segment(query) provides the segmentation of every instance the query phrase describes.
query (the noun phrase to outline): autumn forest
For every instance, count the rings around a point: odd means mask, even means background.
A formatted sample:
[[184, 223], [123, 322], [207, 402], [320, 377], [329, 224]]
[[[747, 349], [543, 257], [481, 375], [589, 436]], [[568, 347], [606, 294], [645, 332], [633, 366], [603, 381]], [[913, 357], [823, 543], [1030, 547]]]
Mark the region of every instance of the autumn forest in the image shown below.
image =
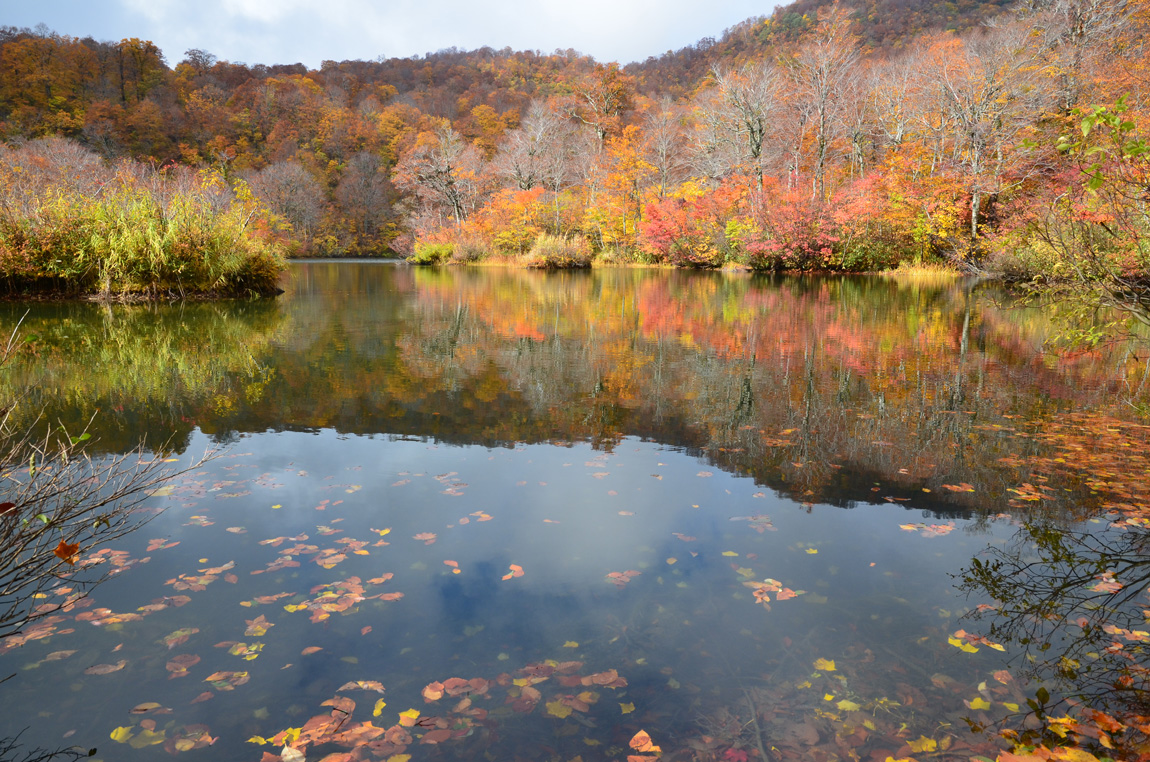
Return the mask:
[[[405, 255], [419, 262], [469, 262], [495, 257], [543, 267], [636, 262], [708, 268], [731, 264], [776, 271], [865, 271], [936, 259], [1020, 281], [1042, 274], [1127, 300], [1144, 285], [1146, 220], [1136, 194], [1148, 171], [1141, 141], [1150, 107], [1145, 51], [1150, 9], [1144, 2], [1048, 0], [1009, 6], [876, 3], [855, 7], [799, 2], [683, 49], [625, 66], [595, 61], [575, 51], [445, 50], [415, 58], [325, 62], [317, 72], [298, 65], [251, 65], [219, 60], [203, 49], [177, 55], [138, 38], [107, 43], [9, 27], [0, 33], [0, 133], [8, 142], [0, 174], [9, 179], [0, 253], [7, 276], [59, 274], [38, 259], [35, 225], [14, 222], [56, 193], [91, 198], [135, 175], [130, 185], [193, 187], [206, 208], [240, 204], [247, 247], [304, 256]], [[79, 211], [57, 210], [57, 228]], [[56, 188], [64, 166], [74, 187]]]

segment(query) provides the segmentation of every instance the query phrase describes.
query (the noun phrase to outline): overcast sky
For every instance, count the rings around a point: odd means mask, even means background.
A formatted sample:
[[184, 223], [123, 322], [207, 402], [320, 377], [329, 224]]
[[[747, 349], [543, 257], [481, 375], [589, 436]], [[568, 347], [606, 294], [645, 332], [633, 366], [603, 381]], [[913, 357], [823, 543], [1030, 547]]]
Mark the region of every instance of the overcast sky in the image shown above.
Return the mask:
[[743, 0], [361, 0], [0, 0], [0, 26], [33, 27], [41, 22], [60, 34], [108, 40], [136, 37], [152, 40], [161, 48], [170, 66], [181, 61], [185, 50], [198, 47], [228, 61], [271, 64], [302, 63], [316, 69], [321, 61], [417, 55], [450, 47], [472, 49], [485, 46], [550, 51], [572, 48], [602, 61], [632, 62], [691, 44], [706, 36], [719, 37], [724, 29], [752, 16], [768, 14], [777, 2]]

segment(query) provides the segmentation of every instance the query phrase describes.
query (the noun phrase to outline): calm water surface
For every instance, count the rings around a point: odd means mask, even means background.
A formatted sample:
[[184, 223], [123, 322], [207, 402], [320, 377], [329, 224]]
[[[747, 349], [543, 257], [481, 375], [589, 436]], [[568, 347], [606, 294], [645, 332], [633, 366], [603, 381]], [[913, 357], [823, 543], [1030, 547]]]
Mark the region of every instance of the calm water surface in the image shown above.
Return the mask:
[[0, 645], [0, 729], [32, 745], [98, 747], [98, 759], [257, 760], [292, 743], [313, 759], [599, 760], [623, 759], [641, 729], [672, 759], [861, 759], [994, 757], [995, 738], [967, 726], [1015, 722], [1039, 686], [1024, 647], [995, 629], [986, 582], [962, 585], [974, 558], [1042, 556], [1027, 531], [1038, 525], [1086, 535], [1109, 533], [1122, 505], [1141, 499], [1146, 434], [1138, 419], [1146, 360], [1123, 346], [1056, 357], [1042, 349], [1052, 330], [1039, 314], [1003, 308], [993, 293], [962, 282], [910, 284], [878, 279], [765, 279], [743, 275], [620, 271], [550, 274], [490, 268], [433, 270], [367, 263], [298, 263], [276, 301], [172, 306], [2, 305], [3, 320], [38, 336], [37, 351], [8, 368], [3, 384], [36, 389], [19, 411], [78, 427], [95, 413], [96, 453], [128, 452], [143, 435], [178, 467], [213, 449], [220, 454], [148, 500], [155, 518], [97, 559], [118, 572], [80, 605], [32, 628], [26, 643]]

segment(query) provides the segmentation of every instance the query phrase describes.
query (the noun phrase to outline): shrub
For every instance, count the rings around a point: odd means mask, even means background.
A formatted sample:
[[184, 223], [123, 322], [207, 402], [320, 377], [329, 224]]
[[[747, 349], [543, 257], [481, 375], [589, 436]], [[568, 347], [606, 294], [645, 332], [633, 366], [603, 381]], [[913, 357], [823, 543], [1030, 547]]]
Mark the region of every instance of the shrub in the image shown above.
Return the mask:
[[0, 167], [0, 274], [11, 291], [46, 290], [86, 294], [151, 296], [201, 294], [226, 296], [276, 294], [278, 278], [285, 266], [283, 242], [269, 231], [267, 210], [260, 206], [242, 184], [233, 189], [214, 174], [197, 175], [188, 170], [176, 170], [171, 176], [132, 165], [104, 170], [102, 190], [70, 187], [66, 177], [48, 178], [31, 187], [4, 186], [5, 172], [18, 177], [20, 154], [13, 152]]
[[439, 243], [417, 242], [414, 247], [414, 252], [407, 260], [413, 264], [422, 265], [433, 265], [444, 264], [452, 258], [456, 246], [451, 243]]
[[578, 268], [590, 266], [592, 255], [591, 248], [586, 239], [580, 238], [571, 239], [542, 233], [535, 241], [530, 251], [520, 260], [525, 266], [537, 268]]

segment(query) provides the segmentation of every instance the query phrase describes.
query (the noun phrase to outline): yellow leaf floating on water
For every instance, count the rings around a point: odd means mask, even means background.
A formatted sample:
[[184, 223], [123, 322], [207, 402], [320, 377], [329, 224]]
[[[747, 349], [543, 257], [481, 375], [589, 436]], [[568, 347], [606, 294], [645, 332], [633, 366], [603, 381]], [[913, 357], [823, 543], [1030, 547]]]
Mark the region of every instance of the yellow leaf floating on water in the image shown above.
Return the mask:
[[398, 754], [392, 756], [387, 759], [387, 762], [407, 762], [411, 759], [411, 755], [407, 754]]
[[815, 548], [808, 548], [804, 551], [808, 554], [817, 554], [819, 551]]
[[382, 710], [386, 706], [386, 702], [382, 699], [376, 700], [373, 710], [373, 716], [377, 717], [381, 716]]
[[565, 648], [578, 648], [579, 643], [574, 641], [566, 641], [563, 646]]
[[896, 759], [889, 755], [884, 762], [917, 762], [912, 758], [902, 758]]
[[399, 721], [401, 726], [406, 727], [413, 727], [420, 716], [419, 710], [415, 709], [410, 709], [399, 714], [400, 719]]
[[119, 743], [126, 743], [133, 735], [132, 730], [134, 726], [127, 726], [125, 727], [118, 727], [113, 730], [110, 735], [111, 739]]
[[985, 710], [990, 708], [990, 703], [981, 697], [977, 697], [971, 701], [963, 701], [971, 710]]
[[564, 704], [560, 701], [556, 700], [546, 704], [547, 712], [549, 715], [561, 718], [567, 718], [573, 711], [571, 707]]
[[1017, 703], [1007, 702], [1003, 702], [1003, 706], [1009, 710], [1013, 712], [1019, 711], [1020, 707]]
[[932, 739], [921, 735], [918, 740], [908, 742], [908, 745], [912, 751], [917, 753], [928, 752], [932, 752], [936, 750], [938, 746], [937, 740]]
[[166, 738], [166, 731], [162, 730], [155, 732], [143, 728], [140, 733], [128, 741], [131, 748], [141, 749], [153, 745], [157, 745], [165, 742]]
[[976, 653], [980, 650], [971, 644], [952, 636], [948, 638], [948, 643], [967, 653]]
[[622, 714], [627, 714], [632, 713], [635, 709], [635, 705], [632, 703], [620, 703], [621, 711]]
[[728, 557], [737, 557], [739, 553], [732, 551], [724, 551], [721, 555]]
[[844, 699], [836, 704], [837, 708], [843, 711], [857, 711], [861, 708], [858, 703]]
[[816, 670], [827, 671], [836, 671], [835, 661], [819, 658], [814, 663], [814, 667]]
[[826, 694], [824, 694], [824, 700], [830, 702], [828, 701], [833, 701], [836, 695], [829, 693]]

